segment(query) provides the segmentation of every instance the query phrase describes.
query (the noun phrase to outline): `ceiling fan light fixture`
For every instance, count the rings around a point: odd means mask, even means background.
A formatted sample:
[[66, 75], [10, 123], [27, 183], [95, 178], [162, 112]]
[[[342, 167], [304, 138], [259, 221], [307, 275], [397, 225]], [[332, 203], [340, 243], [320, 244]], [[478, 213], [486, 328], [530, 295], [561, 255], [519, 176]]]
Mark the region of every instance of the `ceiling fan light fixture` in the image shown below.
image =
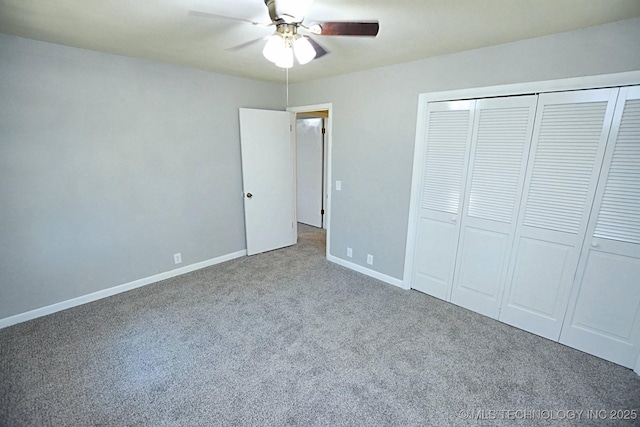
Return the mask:
[[306, 64], [313, 60], [316, 56], [316, 52], [314, 48], [307, 38], [303, 36], [299, 36], [293, 40], [293, 49], [296, 58], [301, 65]]
[[281, 52], [279, 57], [275, 64], [277, 66], [281, 68], [292, 68], [294, 64], [294, 55], [293, 50], [290, 46], [286, 46]]
[[279, 61], [284, 52], [287, 48], [285, 39], [281, 34], [275, 33], [268, 39], [263, 49], [263, 56], [271, 62], [276, 63]]

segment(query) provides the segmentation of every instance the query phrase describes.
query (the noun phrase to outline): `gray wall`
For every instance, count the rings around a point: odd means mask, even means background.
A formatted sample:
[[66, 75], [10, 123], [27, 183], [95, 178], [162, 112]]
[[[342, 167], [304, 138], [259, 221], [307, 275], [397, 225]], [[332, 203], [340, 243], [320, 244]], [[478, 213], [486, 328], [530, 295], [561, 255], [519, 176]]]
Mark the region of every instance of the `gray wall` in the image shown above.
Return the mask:
[[245, 249], [239, 142], [238, 107], [282, 109], [285, 103], [283, 86], [224, 76], [146, 61], [54, 45], [0, 34], [0, 319], [176, 268], [172, 254], [182, 252], [183, 266]]
[[[373, 270], [402, 280], [403, 274], [418, 96], [422, 93], [640, 70], [640, 18], [573, 32], [496, 46], [295, 85], [291, 87], [291, 105], [308, 105], [333, 102], [333, 136], [332, 179], [342, 181], [342, 192], [333, 191], [331, 210], [331, 254], [346, 260], [346, 246], [354, 249], [352, 262], [366, 267], [366, 253], [374, 254]], [[321, 59], [309, 66], [321, 66]]]

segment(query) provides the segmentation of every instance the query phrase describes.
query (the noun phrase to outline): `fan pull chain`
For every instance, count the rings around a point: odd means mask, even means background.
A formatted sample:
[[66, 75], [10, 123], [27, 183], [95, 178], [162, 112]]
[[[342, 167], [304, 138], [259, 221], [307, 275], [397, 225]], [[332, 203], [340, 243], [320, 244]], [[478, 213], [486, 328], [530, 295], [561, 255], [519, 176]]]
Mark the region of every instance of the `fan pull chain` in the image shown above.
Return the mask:
[[289, 104], [289, 70], [290, 69], [286, 68], [286, 105], [288, 108]]

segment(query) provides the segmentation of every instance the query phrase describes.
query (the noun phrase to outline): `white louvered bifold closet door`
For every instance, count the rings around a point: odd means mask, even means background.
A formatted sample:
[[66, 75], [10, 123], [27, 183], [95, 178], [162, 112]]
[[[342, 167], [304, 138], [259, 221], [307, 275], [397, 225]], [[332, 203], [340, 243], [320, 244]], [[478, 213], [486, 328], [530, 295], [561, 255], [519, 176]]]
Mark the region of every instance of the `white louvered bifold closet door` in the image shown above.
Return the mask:
[[540, 94], [531, 149], [514, 245], [509, 265], [509, 274], [499, 319], [504, 322], [553, 340], [558, 340], [567, 308], [572, 283], [576, 271], [610, 127], [618, 89], [601, 89], [570, 92]]
[[531, 140], [537, 100], [537, 95], [479, 100], [476, 105], [474, 132], [472, 140], [464, 206], [451, 302], [493, 318], [497, 318], [506, 275], [510, 251], [512, 245]]
[[622, 365], [628, 367], [634, 367], [640, 351], [640, 87], [621, 88], [614, 117], [611, 134], [607, 147], [587, 234], [587, 238], [584, 243], [567, 316], [560, 338], [560, 342]]
[[419, 204], [419, 214], [414, 255], [412, 284], [413, 288], [444, 300], [449, 300], [450, 296], [459, 230], [459, 218], [462, 207], [464, 191], [464, 179], [467, 167], [469, 146], [472, 132], [474, 101], [454, 101], [446, 102], [430, 103], [428, 107], [425, 133], [426, 137], [421, 174]]

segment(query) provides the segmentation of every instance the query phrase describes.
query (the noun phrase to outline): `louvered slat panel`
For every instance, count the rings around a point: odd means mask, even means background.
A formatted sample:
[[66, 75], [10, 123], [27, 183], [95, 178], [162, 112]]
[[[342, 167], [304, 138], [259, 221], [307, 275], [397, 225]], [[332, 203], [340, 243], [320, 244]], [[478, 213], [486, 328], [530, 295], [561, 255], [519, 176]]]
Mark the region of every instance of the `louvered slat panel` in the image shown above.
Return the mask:
[[470, 110], [456, 110], [454, 111], [432, 111], [429, 116], [423, 181], [422, 200], [421, 208], [435, 210], [454, 214], [458, 213], [462, 180], [464, 172], [464, 161], [469, 129]]
[[511, 222], [514, 208], [515, 200], [519, 187], [519, 178], [524, 148], [526, 141], [530, 107], [515, 107], [507, 109], [489, 109], [481, 111], [478, 126], [468, 212], [468, 216], [507, 223]]
[[578, 232], [585, 208], [603, 123], [607, 102], [593, 102], [577, 104], [545, 105], [543, 109], [529, 191], [525, 211], [524, 225], [574, 234]]
[[640, 100], [631, 100], [626, 102], [614, 151], [608, 175], [594, 235], [596, 237], [631, 243], [640, 244]]

